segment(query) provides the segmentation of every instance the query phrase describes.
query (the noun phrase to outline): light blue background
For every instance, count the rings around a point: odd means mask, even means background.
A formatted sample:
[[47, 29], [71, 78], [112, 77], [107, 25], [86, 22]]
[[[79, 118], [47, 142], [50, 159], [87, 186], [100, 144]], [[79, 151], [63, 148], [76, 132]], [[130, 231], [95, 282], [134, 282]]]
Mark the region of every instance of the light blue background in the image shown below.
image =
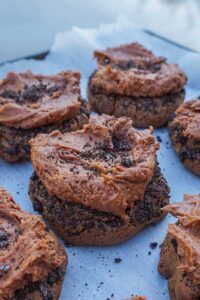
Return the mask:
[[176, 0], [174, 1], [166, 0], [96, 0], [21, 0], [0, 0], [0, 62], [35, 54], [49, 49], [53, 43], [55, 34], [58, 32], [71, 29], [74, 26], [79, 26], [84, 28], [97, 26], [101, 23], [107, 23], [114, 22], [120, 15], [130, 20], [137, 26], [151, 30], [189, 47], [200, 50], [200, 17], [200, 4], [199, 0]]

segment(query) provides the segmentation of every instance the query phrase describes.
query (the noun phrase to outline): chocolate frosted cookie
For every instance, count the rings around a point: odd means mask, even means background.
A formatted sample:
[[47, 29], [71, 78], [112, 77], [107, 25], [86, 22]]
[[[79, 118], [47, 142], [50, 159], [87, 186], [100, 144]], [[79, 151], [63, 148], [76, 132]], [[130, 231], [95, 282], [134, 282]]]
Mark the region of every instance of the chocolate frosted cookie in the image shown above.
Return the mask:
[[90, 104], [93, 110], [101, 114], [103, 113], [117, 117], [126, 116], [132, 118], [134, 127], [145, 128], [151, 126], [160, 127], [166, 124], [169, 117], [184, 100], [184, 86], [187, 80], [186, 75], [182, 72], [176, 64], [168, 64], [164, 58], [155, 56], [152, 52], [146, 49], [139, 44], [134, 43], [114, 48], [108, 48], [103, 51], [95, 51], [94, 55], [98, 63], [98, 70], [91, 75], [88, 85], [88, 96]]
[[10, 72], [0, 83], [0, 157], [12, 163], [22, 160], [29, 159], [30, 151], [29, 140], [40, 132], [49, 133], [57, 129], [64, 132], [81, 129], [88, 120], [89, 113], [86, 103], [81, 99], [79, 86], [81, 74], [69, 71], [67, 72], [62, 72], [56, 75], [48, 76], [38, 75], [34, 75], [30, 72], [18, 74]]
[[169, 195], [169, 189], [157, 165], [156, 152], [159, 146], [152, 134], [151, 130], [138, 131], [132, 127], [132, 121], [127, 118], [116, 118], [104, 115], [100, 117], [92, 116], [88, 125], [85, 125], [83, 130], [62, 134], [58, 130], [48, 135], [42, 134], [31, 140], [31, 158], [35, 171], [31, 179], [29, 193], [35, 209], [39, 211], [43, 216], [53, 224], [64, 240], [70, 243], [81, 245], [109, 245], [121, 242], [131, 237], [146, 226], [161, 219], [165, 215], [160, 209], [168, 203]]
[[200, 175], [200, 100], [194, 100], [188, 101], [181, 105], [177, 110], [173, 118], [169, 124], [169, 131], [172, 144], [175, 150], [179, 157], [186, 167], [196, 174]]
[[186, 195], [184, 197], [184, 202], [170, 205], [165, 207], [164, 211], [169, 213], [178, 218], [178, 222], [175, 224], [170, 224], [168, 228], [168, 232], [163, 245], [159, 265], [159, 272], [169, 280], [168, 284], [171, 300], [200, 300], [200, 235], [199, 231], [200, 225], [200, 194], [192, 196]]
[[45, 225], [39, 216], [35, 216], [20, 209], [18, 205], [14, 202], [12, 198], [4, 189], [0, 188], [0, 300], [58, 300], [60, 294], [67, 261], [67, 256], [63, 248], [54, 235]]

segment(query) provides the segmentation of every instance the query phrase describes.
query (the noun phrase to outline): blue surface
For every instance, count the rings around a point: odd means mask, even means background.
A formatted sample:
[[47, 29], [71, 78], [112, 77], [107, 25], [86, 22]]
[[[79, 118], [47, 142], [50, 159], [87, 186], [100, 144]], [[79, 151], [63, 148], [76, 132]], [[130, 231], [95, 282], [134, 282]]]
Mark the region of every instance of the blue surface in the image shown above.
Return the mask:
[[[161, 244], [165, 236], [168, 223], [175, 220], [169, 216], [155, 227], [149, 227], [127, 242], [117, 246], [100, 248], [92, 247], [68, 247], [69, 262], [61, 299], [66, 300], [88, 300], [92, 299], [103, 300], [109, 298], [115, 300], [123, 300], [135, 294], [147, 296], [149, 300], [168, 300], [167, 281], [161, 277], [157, 271], [160, 249], [151, 250], [149, 246], [150, 242], [157, 242]], [[186, 98], [189, 99], [200, 94], [200, 56], [177, 47], [155, 37], [126, 25], [126, 26], [102, 27], [97, 30], [83, 30], [77, 28], [70, 32], [58, 35], [51, 52], [44, 61], [38, 62], [31, 60], [18, 62], [4, 66], [0, 70], [0, 77], [4, 76], [8, 70], [21, 70], [31, 69], [35, 72], [52, 73], [65, 69], [79, 69], [82, 73], [82, 94], [86, 95], [85, 90], [88, 77], [95, 67], [95, 63], [92, 59], [92, 49], [106, 47], [136, 40], [142, 43], [153, 50], [158, 54], [166, 56], [171, 61], [179, 63], [189, 76]], [[167, 129], [155, 130], [155, 135], [159, 135], [162, 139], [161, 147], [158, 154], [160, 165], [171, 190], [171, 202], [181, 202], [185, 192], [195, 194], [200, 192], [200, 179], [187, 170], [180, 162], [170, 146]], [[10, 165], [0, 160], [0, 184], [9, 190], [23, 209], [33, 212], [31, 202], [28, 196], [28, 181], [33, 169], [29, 162], [14, 165]], [[115, 257], [119, 257], [123, 260], [118, 264], [114, 263]], [[148, 255], [149, 250], [152, 254]]]

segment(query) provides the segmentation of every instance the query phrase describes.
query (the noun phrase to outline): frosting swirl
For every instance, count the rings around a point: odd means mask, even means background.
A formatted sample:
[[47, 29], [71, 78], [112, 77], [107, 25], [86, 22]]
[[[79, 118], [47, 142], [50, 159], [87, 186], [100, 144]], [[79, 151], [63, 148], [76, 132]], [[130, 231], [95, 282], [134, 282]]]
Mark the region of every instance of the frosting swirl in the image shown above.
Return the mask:
[[175, 93], [181, 91], [187, 80], [185, 73], [175, 64], [168, 64], [164, 58], [155, 56], [152, 52], [146, 49], [141, 45], [137, 43], [133, 43], [113, 48], [108, 48], [103, 51], [95, 51], [93, 55], [97, 58], [98, 64], [98, 69], [95, 74], [91, 78], [91, 82], [95, 87], [97, 89], [108, 94], [116, 94], [137, 97], [159, 97], [171, 93]]
[[101, 211], [107, 211], [119, 216], [125, 220], [129, 218], [125, 211], [132, 207], [135, 201], [143, 199], [146, 187], [151, 181], [154, 171], [156, 163], [156, 151], [159, 146], [152, 134], [152, 129], [149, 130], [139, 131], [132, 127], [132, 121], [127, 118], [116, 118], [104, 115], [100, 117], [96, 116], [92, 116], [88, 125], [85, 125], [83, 130], [62, 134], [58, 130], [48, 135], [42, 134], [31, 140], [31, 157], [33, 165], [37, 173], [50, 195], [55, 195], [64, 201], [68, 200], [94, 208]]
[[80, 73], [70, 72], [72, 71], [62, 72], [56, 75], [47, 76], [41, 75], [34, 75], [29, 71], [24, 73], [18, 74], [11, 72], [0, 82], [0, 123], [4, 124], [11, 127], [26, 129], [34, 128], [50, 124], [59, 123], [66, 119], [74, 118], [80, 109], [80, 90], [79, 85], [80, 77]]
[[13, 297], [15, 290], [24, 288], [30, 278], [34, 282], [38, 281], [44, 278], [52, 268], [60, 267], [66, 259], [66, 255], [53, 233], [47, 229], [44, 223], [39, 216], [32, 215], [21, 210], [17, 204], [13, 200], [11, 196], [2, 188], [0, 188], [0, 299], [10, 299]]

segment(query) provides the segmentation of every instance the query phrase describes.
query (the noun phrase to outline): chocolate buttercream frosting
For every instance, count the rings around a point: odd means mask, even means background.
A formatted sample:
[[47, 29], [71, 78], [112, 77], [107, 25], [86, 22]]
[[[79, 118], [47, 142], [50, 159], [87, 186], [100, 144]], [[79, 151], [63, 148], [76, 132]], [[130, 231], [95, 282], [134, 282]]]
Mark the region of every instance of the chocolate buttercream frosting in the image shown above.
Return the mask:
[[171, 125], [179, 126], [183, 129], [183, 133], [184, 137], [191, 138], [196, 139], [194, 140], [200, 141], [200, 99], [195, 99], [197, 100], [193, 100], [187, 101], [180, 106], [176, 111], [176, 116], [172, 122], [171, 121]]
[[159, 97], [169, 93], [173, 93], [180, 92], [187, 80], [185, 73], [175, 64], [168, 64], [165, 58], [156, 56], [151, 52], [138, 43], [134, 43], [112, 48], [108, 48], [103, 51], [95, 51], [94, 55], [98, 62], [98, 70], [92, 78], [92, 82], [99, 91], [103, 91], [108, 94], [114, 94], [138, 97]]
[[200, 236], [199, 232], [200, 226], [200, 194], [191, 196], [186, 194], [184, 197], [184, 202], [170, 205], [163, 208], [164, 211], [170, 213], [178, 219], [178, 224], [170, 224], [168, 229], [168, 233], [171, 237], [175, 239], [177, 246], [177, 252], [181, 260], [180, 264], [177, 267], [181, 272], [189, 274], [190, 276], [196, 284], [200, 284]]
[[132, 127], [132, 121], [127, 118], [122, 118], [116, 119], [113, 117], [104, 115], [100, 116], [91, 116], [89, 124], [84, 126], [84, 130], [63, 134], [58, 131], [48, 135], [42, 134], [31, 140], [31, 157], [33, 165], [40, 179], [50, 195], [54, 195], [65, 201], [69, 200], [102, 211], [107, 211], [119, 216], [125, 220], [129, 220], [127, 209], [131, 208], [135, 201], [143, 199], [145, 190], [152, 178], [156, 164], [156, 152], [159, 147], [152, 134], [152, 129], [149, 130], [139, 131]]
[[26, 129], [34, 128], [50, 124], [58, 123], [76, 116], [80, 109], [80, 89], [79, 85], [80, 79], [80, 73], [68, 71], [69, 72], [62, 72], [56, 75], [47, 76], [43, 75], [34, 75], [29, 71], [24, 73], [16, 74], [12, 72], [8, 73], [6, 77], [0, 82], [0, 123], [10, 127]]
[[35, 216], [21, 210], [17, 204], [13, 200], [11, 196], [2, 188], [0, 188], [0, 299], [14, 299], [14, 292], [19, 289], [23, 289], [29, 281], [33, 282], [37, 282], [44, 279], [50, 271], [63, 266], [63, 261], [66, 265], [66, 254], [56, 238], [50, 230], [49, 231], [39, 216]]

